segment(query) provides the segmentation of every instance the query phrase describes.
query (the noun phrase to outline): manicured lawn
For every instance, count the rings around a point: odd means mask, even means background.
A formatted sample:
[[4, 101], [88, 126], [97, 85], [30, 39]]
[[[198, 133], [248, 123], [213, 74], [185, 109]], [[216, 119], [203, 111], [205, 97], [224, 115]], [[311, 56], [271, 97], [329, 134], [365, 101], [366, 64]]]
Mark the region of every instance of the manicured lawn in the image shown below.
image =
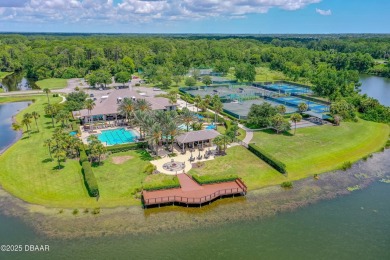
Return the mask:
[[257, 189], [268, 185], [275, 184], [285, 181], [287, 179], [283, 175], [276, 171], [245, 148], [241, 146], [235, 146], [228, 149], [226, 156], [218, 157], [214, 160], [206, 162], [202, 168], [194, 168], [188, 173], [199, 175], [209, 175], [221, 176], [239, 175], [245, 183], [249, 189]]
[[[238, 130], [239, 135], [236, 137], [240, 140], [243, 140], [245, 138], [246, 134], [245, 130], [244, 130], [240, 128]], [[222, 134], [225, 134], [226, 130], [226, 128], [224, 126], [220, 125], [217, 126], [217, 131]]]
[[286, 164], [288, 173], [288, 180], [294, 180], [320, 173], [340, 168], [343, 163], [347, 161], [355, 162], [365, 156], [378, 150], [383, 147], [389, 135], [389, 125], [381, 124], [361, 120], [357, 123], [349, 122], [343, 122], [340, 127], [332, 126], [310, 127], [297, 130], [296, 136], [288, 135], [276, 135], [271, 131], [255, 132], [252, 142], [277, 158], [281, 161]]
[[[139, 205], [141, 200], [134, 198], [134, 191], [141, 188], [146, 177], [148, 184], [157, 185], [164, 183], [171, 177], [163, 175], [155, 177], [147, 175], [144, 170], [149, 163], [149, 157], [142, 153], [135, 151], [114, 154], [104, 161], [104, 165], [92, 168], [99, 184], [100, 198], [97, 202], [95, 198], [90, 198], [85, 188], [80, 166], [78, 160], [68, 160], [61, 164], [65, 167], [59, 171], [55, 169], [57, 162], [51, 161], [47, 147], [43, 147], [44, 140], [51, 137], [53, 130], [50, 118], [44, 117], [44, 107], [47, 102], [46, 95], [35, 95], [31, 97], [0, 97], [0, 103], [15, 101], [30, 100], [35, 99], [34, 103], [16, 117], [19, 122], [22, 118], [24, 113], [36, 111], [41, 115], [38, 124], [40, 132], [36, 132], [35, 122], [32, 123], [33, 130], [30, 137], [26, 134], [15, 144], [0, 157], [0, 185], [10, 193], [28, 202], [56, 207], [75, 208], [114, 207], [118, 206]], [[50, 98], [52, 103], [59, 102], [62, 98]], [[115, 159], [124, 159], [118, 164], [113, 163]]]
[[[34, 121], [32, 124], [33, 130], [30, 137], [25, 133], [23, 138], [15, 144], [0, 157], [0, 183], [4, 189], [16, 196], [28, 202], [49, 205], [60, 206], [82, 201], [87, 202], [91, 200], [88, 196], [83, 184], [79, 163], [75, 160], [68, 160], [62, 164], [66, 167], [61, 170], [55, 170], [56, 162], [49, 160], [49, 154], [47, 148], [43, 146], [43, 141], [51, 136], [53, 129], [50, 124], [50, 118], [45, 118], [43, 110], [47, 101], [46, 96], [34, 96], [35, 102], [27, 108], [15, 118], [20, 122], [23, 114], [28, 112], [37, 111], [41, 116], [38, 121], [38, 125], [41, 131], [37, 133]], [[62, 98], [51, 98], [52, 103], [59, 102]], [[0, 98], [0, 102], [4, 99]]]
[[54, 78], [51, 78], [42, 80], [36, 82], [36, 85], [42, 89], [48, 88], [49, 89], [61, 89], [66, 87], [67, 85], [67, 79]]

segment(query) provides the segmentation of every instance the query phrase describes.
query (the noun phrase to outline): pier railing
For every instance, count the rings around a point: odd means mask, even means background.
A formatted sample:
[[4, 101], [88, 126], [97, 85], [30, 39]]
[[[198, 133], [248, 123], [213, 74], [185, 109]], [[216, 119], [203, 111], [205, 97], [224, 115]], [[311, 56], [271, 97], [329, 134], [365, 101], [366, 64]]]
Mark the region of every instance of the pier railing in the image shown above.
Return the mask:
[[199, 198], [195, 198], [178, 196], [170, 196], [160, 197], [148, 199], [144, 199], [144, 204], [147, 205], [151, 205], [167, 203], [171, 203], [178, 202], [176, 203], [197, 204], [202, 204], [213, 200], [222, 196], [238, 194], [244, 193], [244, 195], [247, 191], [247, 188], [243, 182], [239, 179], [237, 179], [236, 182], [240, 187], [241, 188], [235, 188], [225, 189], [219, 190], [209, 195], [204, 196]]

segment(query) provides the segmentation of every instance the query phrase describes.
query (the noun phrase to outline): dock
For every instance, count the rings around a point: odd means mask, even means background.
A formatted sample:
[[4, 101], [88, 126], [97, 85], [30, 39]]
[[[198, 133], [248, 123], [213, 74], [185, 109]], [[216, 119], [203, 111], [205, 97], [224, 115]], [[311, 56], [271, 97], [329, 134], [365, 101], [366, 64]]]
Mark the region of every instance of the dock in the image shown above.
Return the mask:
[[152, 191], [143, 191], [142, 194], [143, 203], [144, 207], [153, 206], [167, 205], [174, 204], [187, 206], [192, 205], [201, 206], [206, 203], [209, 203], [215, 200], [226, 196], [245, 195], [247, 191], [247, 187], [239, 178], [234, 181], [223, 182], [219, 183], [200, 185], [188, 175], [183, 173], [177, 175], [180, 183], [180, 188], [167, 189]]

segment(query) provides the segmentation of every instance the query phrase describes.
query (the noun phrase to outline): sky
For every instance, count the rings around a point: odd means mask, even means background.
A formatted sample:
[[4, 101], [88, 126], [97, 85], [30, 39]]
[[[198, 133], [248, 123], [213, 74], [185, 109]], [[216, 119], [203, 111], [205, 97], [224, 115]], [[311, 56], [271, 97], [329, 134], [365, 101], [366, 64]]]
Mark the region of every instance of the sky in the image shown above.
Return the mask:
[[53, 32], [88, 33], [210, 33], [233, 34], [273, 34], [294, 33], [298, 34], [325, 33], [390, 33], [390, 0], [221, 0], [76, 0], [0, 0], [0, 32]]

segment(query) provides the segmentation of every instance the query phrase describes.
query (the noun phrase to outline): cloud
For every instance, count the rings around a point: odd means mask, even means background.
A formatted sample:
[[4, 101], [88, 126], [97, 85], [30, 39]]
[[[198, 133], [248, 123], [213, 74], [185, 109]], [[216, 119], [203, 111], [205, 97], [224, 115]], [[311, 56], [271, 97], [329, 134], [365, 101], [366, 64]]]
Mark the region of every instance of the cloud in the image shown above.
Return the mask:
[[65, 23], [92, 22], [126, 23], [128, 24], [150, 22], [154, 21], [191, 20], [207, 19], [211, 17], [218, 18], [243, 18], [249, 14], [258, 14], [267, 13], [270, 9], [275, 8], [292, 11], [300, 9], [312, 4], [321, 2], [321, 0], [214, 0], [122, 0], [118, 1], [108, 0], [6, 0], [0, 0], [0, 7], [3, 8], [0, 17], [0, 21], [10, 17], [16, 22], [42, 22], [42, 23], [54, 21]]
[[326, 10], [318, 9], [317, 7], [316, 11], [317, 13], [324, 16], [328, 16], [332, 15], [332, 11], [329, 9], [330, 10]]
[[0, 0], [0, 7], [21, 7], [25, 5], [30, 1], [26, 0]]

